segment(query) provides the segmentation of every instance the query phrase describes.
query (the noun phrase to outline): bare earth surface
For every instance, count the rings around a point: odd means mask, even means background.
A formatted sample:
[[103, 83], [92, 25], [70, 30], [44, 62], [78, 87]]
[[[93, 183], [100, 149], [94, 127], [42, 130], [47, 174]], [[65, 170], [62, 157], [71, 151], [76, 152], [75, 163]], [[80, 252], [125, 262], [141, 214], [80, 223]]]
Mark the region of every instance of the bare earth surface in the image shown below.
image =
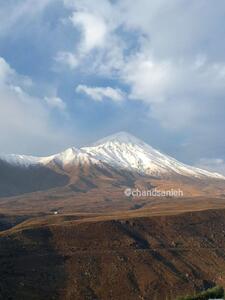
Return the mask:
[[[1, 216], [1, 223], [9, 227], [1, 232], [0, 243], [0, 299], [14, 299], [18, 300], [35, 299], [63, 299], [67, 300], [100, 299], [104, 300], [113, 299], [176, 299], [176, 296], [205, 289], [216, 284], [225, 286], [225, 209], [210, 209], [181, 213], [178, 209], [174, 214], [170, 208], [167, 215], [165, 208], [161, 216], [159, 211], [147, 210], [131, 211], [109, 214], [80, 214], [51, 215], [38, 217], [24, 216]], [[223, 200], [216, 199], [216, 205], [223, 207]]]

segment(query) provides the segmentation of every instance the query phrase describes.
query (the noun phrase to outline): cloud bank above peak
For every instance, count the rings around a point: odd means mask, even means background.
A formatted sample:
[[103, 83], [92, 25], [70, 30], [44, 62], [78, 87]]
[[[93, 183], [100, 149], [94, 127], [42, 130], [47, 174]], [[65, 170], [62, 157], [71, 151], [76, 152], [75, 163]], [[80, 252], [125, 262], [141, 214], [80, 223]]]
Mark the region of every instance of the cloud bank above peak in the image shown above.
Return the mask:
[[[225, 65], [224, 56], [221, 51], [222, 37], [225, 33], [221, 26], [222, 16], [225, 11], [225, 5], [219, 0], [219, 9], [214, 7], [210, 1], [189, 1], [173, 1], [169, 3], [163, 0], [150, 2], [143, 0], [135, 3], [129, 0], [115, 1], [114, 2], [103, 0], [99, 11], [91, 1], [65, 1], [65, 5], [69, 6], [73, 11], [70, 18], [73, 22], [73, 26], [81, 31], [80, 42], [76, 50], [76, 57], [80, 57], [80, 68], [88, 69], [90, 73], [116, 78], [120, 84], [125, 85], [129, 91], [127, 99], [139, 101], [149, 108], [149, 116], [157, 121], [165, 128], [172, 130], [183, 130], [191, 126], [199, 129], [203, 119], [210, 118], [211, 126], [220, 110], [224, 109], [223, 100], [225, 93], [224, 83], [225, 75]], [[211, 113], [214, 105], [214, 117]], [[213, 18], [213, 22], [208, 21]]]
[[[225, 159], [224, 149], [225, 141], [221, 138], [225, 129], [225, 84], [225, 38], [225, 5], [223, 0], [217, 1], [217, 5], [208, 0], [193, 1], [175, 0], [169, 2], [165, 0], [142, 0], [138, 1], [124, 0], [99, 0], [97, 5], [93, 0], [41, 0], [32, 7], [30, 0], [21, 0], [20, 4], [15, 0], [11, 0], [3, 5], [0, 10], [0, 52], [16, 74], [28, 74], [25, 88], [25, 78], [6, 82], [4, 86], [12, 86], [13, 93], [25, 92], [36, 103], [41, 103], [41, 109], [49, 116], [45, 118], [47, 124], [58, 123], [58, 127], [63, 118], [67, 119], [70, 128], [75, 129], [89, 141], [95, 131], [95, 138], [126, 129], [137, 135], [139, 131], [147, 141], [153, 141], [166, 152], [176, 153], [179, 159], [185, 159], [189, 163], [195, 163], [204, 157], [218, 157]], [[44, 85], [55, 85], [52, 93], [43, 93], [43, 97], [33, 95], [30, 91], [29, 84], [34, 84], [40, 91]], [[16, 59], [11, 49], [15, 47], [19, 50]], [[8, 74], [8, 78], [15, 76]], [[9, 36], [9, 40], [3, 37]], [[89, 99], [95, 101], [83, 101]]]

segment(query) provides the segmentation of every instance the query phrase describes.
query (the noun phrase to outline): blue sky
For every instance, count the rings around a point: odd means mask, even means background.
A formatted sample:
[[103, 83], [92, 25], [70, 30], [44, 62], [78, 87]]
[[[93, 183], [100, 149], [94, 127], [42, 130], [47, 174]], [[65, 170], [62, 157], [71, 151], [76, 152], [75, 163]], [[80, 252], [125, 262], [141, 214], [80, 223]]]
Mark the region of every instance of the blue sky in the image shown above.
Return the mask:
[[210, 0], [171, 0], [142, 0], [138, 1], [126, 0], [115, 1], [103, 0], [94, 1], [88, 0], [0, 0], [0, 152], [42, 155], [58, 152], [72, 145], [79, 146], [89, 144], [97, 139], [119, 131], [128, 131], [159, 149], [185, 162], [225, 173], [225, 42], [225, 4], [223, 0], [218, 0], [216, 6]]

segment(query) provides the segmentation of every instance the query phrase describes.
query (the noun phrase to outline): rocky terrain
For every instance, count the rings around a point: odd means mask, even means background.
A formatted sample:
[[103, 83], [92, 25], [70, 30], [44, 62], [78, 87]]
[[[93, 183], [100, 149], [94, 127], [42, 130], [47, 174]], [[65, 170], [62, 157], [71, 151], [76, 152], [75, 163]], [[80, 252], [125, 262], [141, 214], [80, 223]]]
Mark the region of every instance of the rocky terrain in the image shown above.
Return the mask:
[[161, 299], [174, 299], [185, 294], [206, 289], [215, 285], [225, 286], [225, 209], [186, 213], [166, 216], [144, 217], [140, 215], [135, 217], [125, 214], [117, 218], [92, 215], [72, 215], [45, 217], [41, 217], [20, 222], [9, 229], [1, 232], [0, 243], [0, 291], [1, 299], [15, 299], [19, 300], [34, 299], [79, 299], [100, 299], [104, 300], [113, 299]]

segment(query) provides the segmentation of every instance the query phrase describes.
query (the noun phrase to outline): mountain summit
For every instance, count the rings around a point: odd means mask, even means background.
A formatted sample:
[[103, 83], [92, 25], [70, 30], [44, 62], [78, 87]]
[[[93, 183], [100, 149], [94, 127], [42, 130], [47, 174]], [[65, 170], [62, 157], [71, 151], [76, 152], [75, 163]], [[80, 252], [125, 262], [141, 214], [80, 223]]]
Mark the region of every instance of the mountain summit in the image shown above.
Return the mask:
[[199, 178], [208, 178], [221, 179], [225, 180], [225, 177], [217, 173], [210, 172], [184, 164], [169, 156], [162, 153], [130, 134], [125, 132], [120, 132], [101, 139], [89, 147], [85, 147], [78, 149], [73, 147], [68, 149], [61, 153], [46, 157], [37, 157], [21, 155], [14, 155], [16, 154], [0, 156], [0, 160], [5, 161], [10, 164], [23, 166], [48, 165], [51, 163], [59, 164], [62, 168], [68, 165], [98, 165], [101, 167], [102, 165], [112, 167], [121, 170], [126, 170], [143, 175], [147, 175], [159, 177], [180, 176]]
[[110, 135], [106, 137], [99, 140], [92, 145], [96, 146], [108, 143], [108, 144], [111, 143], [129, 144], [144, 145], [145, 143], [141, 140], [137, 138], [129, 133], [121, 131], [122, 132], [115, 133], [117, 134]]

